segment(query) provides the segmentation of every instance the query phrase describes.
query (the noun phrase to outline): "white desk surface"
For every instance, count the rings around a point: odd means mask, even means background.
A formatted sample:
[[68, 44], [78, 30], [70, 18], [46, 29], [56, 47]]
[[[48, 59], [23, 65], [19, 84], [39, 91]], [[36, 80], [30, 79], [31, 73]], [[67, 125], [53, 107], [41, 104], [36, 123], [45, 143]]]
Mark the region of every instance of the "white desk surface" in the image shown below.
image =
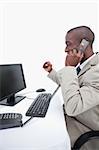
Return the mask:
[[[50, 103], [48, 111], [45, 118], [34, 118], [28, 122], [25, 126], [21, 127], [13, 128], [8, 129], [0, 130], [0, 150], [70, 150], [70, 142], [68, 134], [66, 128], [63, 111], [62, 104], [62, 103], [58, 94], [56, 94], [52, 99]], [[23, 122], [29, 118], [25, 116], [25, 113], [30, 105], [32, 103], [33, 99], [28, 99], [26, 98], [16, 105], [12, 107], [6, 106], [0, 106], [0, 113], [13, 112], [21, 113], [23, 116]]]

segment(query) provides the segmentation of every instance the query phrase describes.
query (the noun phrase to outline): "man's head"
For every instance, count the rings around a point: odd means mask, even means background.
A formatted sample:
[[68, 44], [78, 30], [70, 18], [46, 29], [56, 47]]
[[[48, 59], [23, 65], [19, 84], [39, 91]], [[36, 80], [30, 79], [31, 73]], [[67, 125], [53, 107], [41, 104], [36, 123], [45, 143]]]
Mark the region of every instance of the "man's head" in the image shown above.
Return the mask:
[[65, 52], [69, 53], [70, 51], [74, 49], [78, 49], [81, 41], [83, 40], [81, 39], [87, 39], [85, 40], [89, 41], [89, 45], [85, 51], [84, 52], [84, 57], [87, 58], [92, 54], [90, 53], [93, 53], [92, 47], [94, 40], [95, 37], [94, 34], [90, 28], [86, 26], [78, 26], [80, 27], [76, 27], [68, 31], [66, 35], [65, 40], [66, 45]]

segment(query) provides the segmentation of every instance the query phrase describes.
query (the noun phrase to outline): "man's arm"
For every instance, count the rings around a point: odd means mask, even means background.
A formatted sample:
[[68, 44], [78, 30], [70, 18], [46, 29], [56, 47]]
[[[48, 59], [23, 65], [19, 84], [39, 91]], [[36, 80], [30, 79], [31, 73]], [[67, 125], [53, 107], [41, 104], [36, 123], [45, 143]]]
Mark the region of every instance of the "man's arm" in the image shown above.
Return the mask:
[[56, 84], [60, 85], [59, 76], [58, 78], [58, 73], [53, 69], [48, 75], [48, 77], [56, 83]]
[[[54, 81], [58, 84], [60, 84], [62, 91], [62, 93], [65, 105], [65, 108], [67, 115], [72, 116], [76, 116], [94, 107], [99, 104], [99, 79], [98, 81], [99, 75], [99, 67], [95, 67], [95, 66], [88, 72], [87, 70], [87, 79], [86, 76], [82, 77], [83, 79], [81, 80], [83, 80], [81, 85], [79, 85], [78, 77], [76, 72], [75, 65], [76, 63], [77, 65], [79, 58], [80, 60], [80, 56], [79, 53], [76, 59], [76, 55], [71, 54], [66, 57], [65, 66], [65, 67], [58, 72], [55, 72], [53, 69], [48, 76]], [[90, 79], [91, 77], [91, 81]]]

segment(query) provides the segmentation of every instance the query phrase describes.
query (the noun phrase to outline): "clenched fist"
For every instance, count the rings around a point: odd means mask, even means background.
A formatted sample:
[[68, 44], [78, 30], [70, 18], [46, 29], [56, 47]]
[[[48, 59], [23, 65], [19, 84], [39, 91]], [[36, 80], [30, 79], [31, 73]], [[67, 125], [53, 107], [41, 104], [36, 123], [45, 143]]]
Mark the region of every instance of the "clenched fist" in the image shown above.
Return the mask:
[[50, 73], [52, 70], [52, 65], [50, 61], [48, 61], [43, 64], [43, 68], [48, 72]]

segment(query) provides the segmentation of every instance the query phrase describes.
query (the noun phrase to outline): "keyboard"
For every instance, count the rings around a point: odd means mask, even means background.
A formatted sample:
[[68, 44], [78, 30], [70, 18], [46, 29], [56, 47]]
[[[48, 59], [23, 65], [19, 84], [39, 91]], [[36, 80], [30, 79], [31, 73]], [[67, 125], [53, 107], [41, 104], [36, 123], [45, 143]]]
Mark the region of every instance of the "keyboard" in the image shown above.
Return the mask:
[[41, 95], [40, 93], [32, 103], [28, 109], [26, 113], [26, 116], [37, 117], [45, 117], [46, 114], [50, 103], [50, 101], [52, 97], [53, 96], [49, 93], [42, 93]]
[[11, 128], [16, 127], [20, 127], [22, 124], [22, 115], [18, 113], [4, 113], [0, 114], [0, 130], [3, 129]]

